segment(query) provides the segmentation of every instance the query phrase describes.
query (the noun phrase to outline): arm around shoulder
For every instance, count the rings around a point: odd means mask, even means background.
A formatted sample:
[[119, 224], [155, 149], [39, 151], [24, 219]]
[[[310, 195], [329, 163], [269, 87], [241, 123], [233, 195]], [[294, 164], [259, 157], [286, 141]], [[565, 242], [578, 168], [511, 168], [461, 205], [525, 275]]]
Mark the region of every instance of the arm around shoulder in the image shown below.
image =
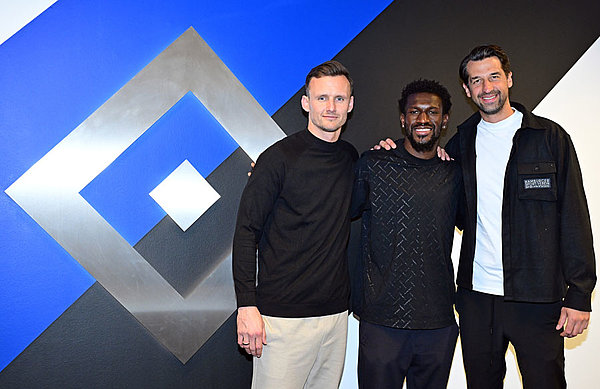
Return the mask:
[[365, 152], [358, 160], [355, 167], [355, 173], [350, 210], [350, 215], [352, 219], [360, 218], [368, 202], [369, 192], [368, 171], [367, 166], [368, 152]]
[[458, 132], [457, 131], [449, 140], [444, 148], [445, 152], [449, 155], [451, 159], [456, 160], [460, 160], [460, 147], [459, 143], [460, 141]]

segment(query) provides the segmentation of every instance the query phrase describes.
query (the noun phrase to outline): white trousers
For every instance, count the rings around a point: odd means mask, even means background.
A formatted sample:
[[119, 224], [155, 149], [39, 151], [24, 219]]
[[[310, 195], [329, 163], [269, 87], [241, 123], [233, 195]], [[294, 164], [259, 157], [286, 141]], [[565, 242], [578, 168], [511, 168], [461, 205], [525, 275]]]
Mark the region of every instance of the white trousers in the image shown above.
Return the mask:
[[339, 387], [344, 365], [347, 338], [348, 312], [318, 317], [302, 318], [283, 318], [262, 315], [265, 324], [267, 343], [264, 347], [261, 358], [253, 358], [253, 370], [252, 389], [299, 389], [303, 388], [334, 389]]

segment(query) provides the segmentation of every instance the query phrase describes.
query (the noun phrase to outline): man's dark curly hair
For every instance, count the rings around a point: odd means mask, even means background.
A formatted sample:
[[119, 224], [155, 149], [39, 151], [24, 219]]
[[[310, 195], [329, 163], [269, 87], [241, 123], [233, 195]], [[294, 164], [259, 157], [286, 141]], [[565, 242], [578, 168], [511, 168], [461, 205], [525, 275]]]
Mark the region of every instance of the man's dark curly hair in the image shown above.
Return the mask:
[[431, 93], [438, 96], [442, 101], [442, 114], [448, 114], [452, 105], [451, 101], [451, 97], [447, 89], [437, 81], [419, 79], [408, 84], [404, 87], [399, 103], [400, 110], [402, 114], [406, 114], [406, 105], [408, 97], [417, 93]]

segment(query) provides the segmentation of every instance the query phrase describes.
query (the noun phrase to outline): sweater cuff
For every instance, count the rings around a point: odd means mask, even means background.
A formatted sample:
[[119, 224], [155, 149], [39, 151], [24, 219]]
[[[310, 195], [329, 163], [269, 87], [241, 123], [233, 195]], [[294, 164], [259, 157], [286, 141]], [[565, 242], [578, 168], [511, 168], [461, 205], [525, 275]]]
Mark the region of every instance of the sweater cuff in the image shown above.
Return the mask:
[[246, 293], [239, 293], [236, 295], [237, 299], [237, 307], [252, 306], [256, 306], [256, 293], [254, 292], [248, 292]]
[[566, 295], [563, 302], [563, 306], [569, 308], [575, 309], [580, 311], [591, 312], [591, 294], [583, 293], [580, 292], [574, 288], [569, 287]]

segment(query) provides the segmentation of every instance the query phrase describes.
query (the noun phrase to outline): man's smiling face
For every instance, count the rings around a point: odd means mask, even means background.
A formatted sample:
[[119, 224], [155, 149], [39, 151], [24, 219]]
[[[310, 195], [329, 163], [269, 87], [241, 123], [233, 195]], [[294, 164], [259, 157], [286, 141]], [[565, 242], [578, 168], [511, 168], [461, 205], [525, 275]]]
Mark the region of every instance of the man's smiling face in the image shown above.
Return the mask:
[[513, 86], [512, 76], [512, 72], [505, 74], [500, 61], [497, 57], [493, 56], [479, 61], [469, 61], [466, 67], [468, 76], [468, 84], [462, 84], [466, 94], [474, 102], [479, 109], [484, 120], [491, 122], [496, 122], [509, 116], [512, 112], [508, 98], [509, 94], [509, 88]]
[[316, 136], [323, 139], [331, 137], [332, 133], [339, 132], [346, 121], [348, 113], [353, 109], [353, 96], [351, 96], [351, 87], [348, 79], [344, 76], [325, 76], [318, 78], [312, 78], [309, 84], [308, 95], [302, 96], [302, 107], [309, 115], [308, 129]]
[[435, 94], [426, 92], [422, 92], [409, 95], [406, 101], [405, 114], [401, 114], [401, 121], [402, 125], [406, 130], [406, 135], [414, 152], [420, 153], [433, 150], [437, 145], [440, 137], [442, 129], [447, 123], [449, 116], [443, 113], [442, 101], [440, 97]]

